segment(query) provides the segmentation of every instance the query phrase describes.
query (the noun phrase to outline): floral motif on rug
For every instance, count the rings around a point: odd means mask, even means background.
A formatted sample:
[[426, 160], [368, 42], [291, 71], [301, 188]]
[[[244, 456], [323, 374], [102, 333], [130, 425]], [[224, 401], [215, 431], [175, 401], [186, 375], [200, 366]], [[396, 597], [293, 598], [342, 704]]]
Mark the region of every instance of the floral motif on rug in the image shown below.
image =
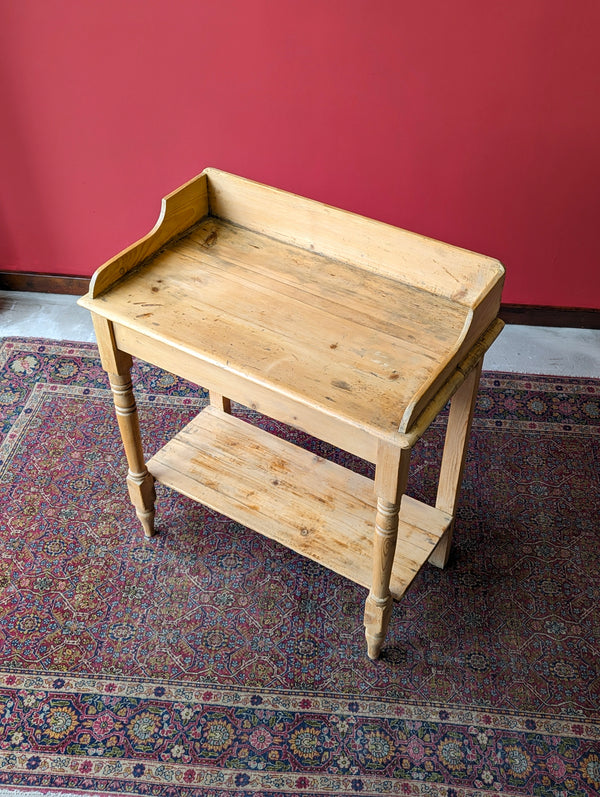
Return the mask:
[[[159, 485], [156, 539], [145, 541], [126, 494], [124, 459], [108, 386], [93, 345], [58, 343], [34, 339], [6, 339], [0, 348], [0, 786], [109, 794], [206, 795], [238, 794], [591, 795], [600, 791], [600, 642], [597, 522], [600, 500], [600, 381], [484, 373], [469, 452], [451, 562], [444, 571], [425, 566], [394, 610], [381, 661], [366, 658], [361, 617], [366, 590]], [[140, 362], [134, 372], [146, 452], [149, 457], [206, 403], [205, 391]], [[433, 500], [444, 428], [442, 417], [415, 448], [409, 492], [424, 500]], [[279, 435], [369, 475], [371, 466], [283, 425], [236, 406], [235, 412]]]

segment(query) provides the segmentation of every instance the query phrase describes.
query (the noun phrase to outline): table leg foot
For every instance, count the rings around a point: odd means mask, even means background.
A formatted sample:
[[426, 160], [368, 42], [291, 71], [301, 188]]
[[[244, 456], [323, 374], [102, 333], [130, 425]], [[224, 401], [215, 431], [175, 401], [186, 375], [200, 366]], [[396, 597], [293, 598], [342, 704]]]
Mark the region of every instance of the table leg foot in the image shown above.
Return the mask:
[[130, 498], [135, 508], [137, 516], [143, 528], [146, 537], [151, 539], [155, 534], [154, 521], [155, 515], [154, 504], [156, 497], [154, 485], [154, 480], [150, 473], [147, 471], [140, 473], [134, 473], [130, 470], [127, 477], [127, 482]]
[[442, 536], [428, 560], [430, 564], [441, 569], [445, 568], [448, 562], [451, 552], [454, 520], [451, 525]]
[[365, 634], [367, 645], [367, 654], [370, 659], [375, 660], [378, 658], [386, 635], [393, 606], [393, 600], [390, 594], [387, 598], [379, 598], [370, 593], [366, 601], [364, 616]]
[[153, 510], [147, 512], [143, 512], [139, 510], [136, 510], [136, 514], [143, 528], [145, 536], [148, 540], [157, 535], [154, 526], [155, 511]]
[[135, 512], [144, 530], [145, 537], [153, 537], [155, 533], [154, 528], [154, 503], [156, 499], [156, 492], [154, 488], [154, 479], [148, 471], [146, 470], [141, 473], [134, 473], [130, 470], [127, 476], [127, 485], [131, 502], [135, 508]]

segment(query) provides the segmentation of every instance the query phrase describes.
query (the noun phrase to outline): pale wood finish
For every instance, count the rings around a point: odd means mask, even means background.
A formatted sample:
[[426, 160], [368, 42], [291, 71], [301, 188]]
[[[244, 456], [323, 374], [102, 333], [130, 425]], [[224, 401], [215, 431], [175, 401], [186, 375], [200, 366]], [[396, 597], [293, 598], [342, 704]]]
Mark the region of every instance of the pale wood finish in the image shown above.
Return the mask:
[[399, 527], [400, 502], [405, 492], [408, 477], [411, 449], [392, 446], [383, 440], [379, 444], [374, 487], [377, 498], [377, 508], [373, 546], [371, 587], [365, 606], [364, 617], [365, 633], [369, 658], [378, 658], [388, 627], [393, 605], [393, 596], [389, 586], [394, 566]]
[[[206, 408], [148, 462], [148, 469], [158, 481], [198, 501], [316, 561], [366, 587], [371, 584], [376, 501], [371, 480], [295, 446], [210, 405]], [[404, 495], [400, 516], [404, 545], [396, 552], [391, 589], [394, 597], [400, 597], [451, 522], [449, 515]]]
[[103, 318], [92, 315], [102, 364], [108, 374], [120, 432], [129, 468], [127, 478], [128, 490], [137, 515], [148, 538], [154, 535], [155, 499], [154, 479], [150, 474], [145, 463], [142, 445], [137, 408], [132, 388], [131, 371], [132, 360], [129, 354], [121, 352], [115, 345], [112, 324]]
[[[472, 310], [445, 298], [392, 279], [298, 249], [219, 220], [207, 219], [164, 251], [157, 253], [144, 269], [112, 287], [108, 306], [103, 295], [94, 306], [94, 313], [110, 312], [111, 319], [131, 330], [144, 333], [178, 350], [193, 349], [203, 361], [218, 364], [228, 375], [249, 380], [360, 427], [377, 436], [407, 431], [470, 347], [464, 345], [472, 318]], [[243, 349], [235, 343], [244, 340]]]
[[[128, 485], [133, 503], [147, 535], [154, 533], [154, 478], [370, 588], [364, 614], [369, 657], [376, 658], [384, 640], [394, 597], [400, 597], [426, 559], [442, 564], [447, 555], [482, 357], [503, 326], [497, 319], [504, 272], [498, 261], [209, 168], [163, 201], [161, 216], [151, 232], [98, 270], [81, 304], [93, 313], [103, 365], [109, 374], [129, 468]], [[209, 388], [209, 406], [145, 465], [129, 373], [133, 355]], [[232, 416], [230, 398], [376, 463], [374, 483], [274, 437]], [[428, 507], [405, 496], [411, 448], [454, 393], [436, 507]]]
[[[378, 439], [360, 426], [328, 414], [315, 407], [302, 403], [291, 396], [285, 396], [227, 371], [219, 365], [203, 359], [192, 349], [175, 349], [157, 339], [114, 323], [114, 341], [119, 350], [127, 351], [148, 362], [202, 385], [212, 385], [219, 394], [234, 396], [236, 401], [257, 411], [280, 420], [365, 459], [375, 464], [377, 457]], [[499, 321], [492, 324], [487, 332], [459, 364], [456, 370], [430, 401], [408, 433], [401, 435], [393, 430], [389, 436], [391, 442], [403, 446], [412, 446], [417, 441], [443, 408], [478, 360], [496, 338], [504, 324]]]
[[207, 181], [206, 174], [202, 174], [162, 199], [160, 216], [153, 229], [144, 237], [114, 257], [95, 272], [90, 283], [89, 295], [95, 299], [143, 261], [154, 254], [163, 246], [185, 231], [208, 213]]
[[504, 269], [497, 260], [308, 199], [211, 168], [206, 170], [211, 214], [262, 234], [333, 259], [358, 266], [362, 269], [405, 282], [427, 292], [447, 297], [453, 301], [473, 307], [496, 290], [497, 284], [502, 281]]
[[[452, 398], [448, 420], [436, 501], [436, 507], [454, 517], [456, 512], [466, 459], [466, 450], [469, 439], [483, 361], [481, 358]], [[444, 568], [449, 558], [453, 528], [452, 522], [429, 559], [430, 564]]]

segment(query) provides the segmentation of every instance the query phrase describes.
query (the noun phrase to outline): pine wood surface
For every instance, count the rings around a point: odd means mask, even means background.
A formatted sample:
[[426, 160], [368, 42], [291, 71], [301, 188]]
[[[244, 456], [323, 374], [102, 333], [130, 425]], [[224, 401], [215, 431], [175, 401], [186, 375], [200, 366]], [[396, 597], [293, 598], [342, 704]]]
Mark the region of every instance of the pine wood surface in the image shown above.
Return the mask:
[[[386, 634], [392, 606], [427, 559], [442, 566], [446, 561], [483, 355], [503, 326], [497, 319], [504, 272], [498, 261], [211, 169], [163, 200], [161, 216], [152, 232], [98, 269], [81, 304], [92, 311], [102, 363], [109, 374], [129, 468], [127, 487], [147, 536], [154, 534], [154, 478], [368, 587], [364, 618], [368, 655], [377, 659]], [[132, 354], [209, 388], [210, 405], [145, 465], [129, 373]], [[302, 450], [230, 415], [231, 398], [376, 463], [374, 482]], [[411, 448], [454, 393], [443, 458], [437, 508], [428, 507], [405, 496]]]
[[95, 272], [89, 285], [89, 298], [96, 298], [165, 245], [192, 226], [208, 213], [207, 179], [205, 174], [201, 174], [164, 198], [161, 203], [161, 212], [152, 230], [145, 236], [112, 258]]
[[446, 297], [453, 301], [475, 308], [503, 278], [504, 270], [501, 264], [495, 259], [387, 224], [267, 186], [215, 169], [205, 169], [210, 214], [276, 239], [359, 267], [413, 285], [418, 289]]
[[[148, 470], [160, 482], [198, 501], [316, 561], [366, 587], [371, 585], [376, 506], [372, 480], [319, 457], [211, 406], [206, 408], [148, 462]], [[451, 516], [404, 495], [400, 515], [400, 536], [403, 544], [396, 549], [390, 591], [398, 599], [424, 563], [451, 522]]]
[[165, 342], [174, 349], [193, 348], [199, 357], [220, 366], [227, 373], [240, 376], [381, 435], [409, 426], [454, 367], [465, 348], [461, 345], [471, 319], [469, 308], [402, 282], [318, 255], [210, 217], [95, 302], [95, 312], [108, 312], [113, 321]]

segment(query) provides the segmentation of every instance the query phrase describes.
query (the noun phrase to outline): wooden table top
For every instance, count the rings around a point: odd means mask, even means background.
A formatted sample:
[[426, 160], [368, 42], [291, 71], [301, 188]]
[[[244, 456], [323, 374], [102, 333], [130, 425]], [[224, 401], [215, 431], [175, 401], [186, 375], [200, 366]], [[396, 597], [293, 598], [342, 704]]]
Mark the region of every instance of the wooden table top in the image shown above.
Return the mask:
[[[198, 219], [154, 251], [146, 238], [136, 262], [134, 247], [112, 261], [96, 276], [97, 288], [80, 302], [100, 315], [180, 351], [184, 351], [234, 374], [382, 437], [395, 430], [406, 431], [497, 314], [503, 269], [496, 261], [210, 169], [197, 180], [204, 194], [192, 197]], [[260, 199], [274, 221], [258, 225]], [[336, 233], [340, 241], [340, 258], [334, 257]], [[297, 235], [294, 230], [293, 212], [299, 217]], [[279, 223], [286, 228], [285, 235], [276, 235]], [[369, 254], [369, 245], [382, 251]]]

